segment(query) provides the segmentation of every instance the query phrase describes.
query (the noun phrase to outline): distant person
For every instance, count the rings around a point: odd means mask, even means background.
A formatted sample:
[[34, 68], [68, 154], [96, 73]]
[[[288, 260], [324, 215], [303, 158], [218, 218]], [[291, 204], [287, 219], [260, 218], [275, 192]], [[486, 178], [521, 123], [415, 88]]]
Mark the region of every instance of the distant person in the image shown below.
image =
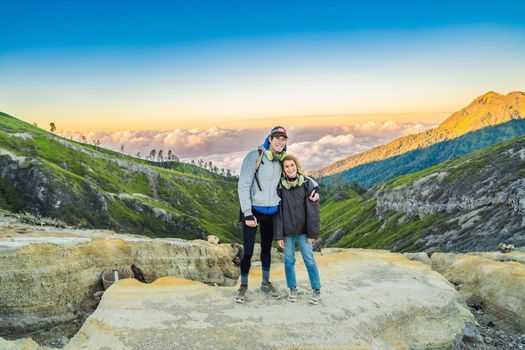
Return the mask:
[[291, 155], [287, 155], [282, 162], [283, 174], [277, 191], [281, 199], [278, 213], [274, 217], [274, 238], [280, 247], [284, 249], [284, 259], [286, 280], [289, 290], [288, 299], [291, 303], [297, 301], [297, 286], [295, 270], [295, 244], [296, 241], [307, 269], [312, 290], [312, 294], [308, 302], [315, 305], [319, 303], [321, 284], [318, 270], [313, 253], [313, 244], [320, 231], [320, 203], [308, 200], [312, 193], [316, 193], [319, 189], [313, 180], [305, 176], [298, 159]]
[[[288, 137], [286, 129], [281, 126], [276, 126], [271, 131], [269, 135], [258, 149], [252, 151], [244, 158], [241, 168], [238, 185], [238, 192], [241, 210], [239, 218], [242, 223], [242, 236], [244, 249], [240, 264], [241, 274], [241, 285], [233, 300], [239, 303], [244, 303], [248, 285], [248, 280], [258, 224], [260, 226], [261, 248], [260, 258], [262, 266], [262, 280], [260, 290], [265, 293], [270, 294], [272, 298], [279, 299], [280, 295], [270, 281], [271, 249], [274, 235], [273, 228], [273, 218], [279, 210], [280, 198], [277, 194], [277, 187], [279, 183], [282, 171], [281, 162], [286, 156], [286, 144]], [[319, 193], [312, 192], [310, 200], [319, 201]]]

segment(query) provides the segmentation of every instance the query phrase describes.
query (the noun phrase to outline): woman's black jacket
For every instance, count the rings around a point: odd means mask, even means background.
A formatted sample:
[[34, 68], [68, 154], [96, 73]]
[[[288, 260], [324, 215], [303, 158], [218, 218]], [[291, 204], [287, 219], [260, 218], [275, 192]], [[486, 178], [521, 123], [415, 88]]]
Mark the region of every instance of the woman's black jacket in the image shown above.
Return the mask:
[[293, 187], [288, 190], [279, 183], [278, 194], [281, 199], [278, 212], [274, 217], [273, 221], [274, 227], [274, 240], [282, 240], [284, 236], [297, 236], [306, 233], [308, 238], [317, 238], [320, 230], [320, 206], [319, 201], [313, 202], [308, 198], [315, 188], [317, 194], [320, 188], [314, 187], [313, 182], [306, 178], [302, 186]]

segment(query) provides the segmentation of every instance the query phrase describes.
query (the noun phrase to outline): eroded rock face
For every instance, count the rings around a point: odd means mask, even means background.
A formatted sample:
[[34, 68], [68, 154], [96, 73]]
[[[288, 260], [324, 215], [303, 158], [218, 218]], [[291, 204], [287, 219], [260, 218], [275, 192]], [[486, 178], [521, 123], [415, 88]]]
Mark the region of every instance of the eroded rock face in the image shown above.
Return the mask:
[[[525, 245], [525, 170], [525, 137], [511, 143], [502, 144], [483, 152], [460, 158], [448, 163], [443, 163], [441, 170], [432, 172], [424, 176], [417, 177], [399, 185], [392, 186], [386, 183], [374, 189], [371, 194], [377, 201], [376, 212], [380, 214], [391, 210], [404, 214], [403, 221], [417, 217], [421, 219], [431, 215], [442, 218], [438, 228], [422, 230], [420, 238], [413, 244], [420, 251], [458, 252], [489, 251], [496, 249], [499, 243], [503, 242], [520, 247]], [[391, 250], [399, 250], [394, 244]]]
[[[459, 290], [470, 302], [483, 305], [488, 311], [495, 314], [525, 334], [525, 264], [521, 263], [525, 260], [525, 252], [514, 252], [510, 254], [503, 254], [496, 252], [485, 252], [468, 255], [448, 253], [435, 253], [431, 255], [432, 268], [457, 285]], [[509, 260], [505, 262], [497, 261], [502, 259], [502, 255], [509, 255]]]
[[0, 349], [5, 350], [51, 350], [51, 348], [38, 345], [37, 343], [30, 339], [21, 339], [10, 341], [4, 339], [0, 337]]
[[425, 264], [429, 266], [432, 266], [432, 262], [431, 259], [427, 253], [423, 252], [420, 252], [416, 253], [403, 253], [404, 257], [405, 256], [409, 259], [414, 261], [418, 261]]
[[303, 264], [297, 263], [299, 299], [295, 304], [286, 300], [283, 266], [272, 267], [271, 280], [284, 297], [280, 300], [273, 300], [257, 291], [261, 276], [260, 267], [253, 267], [246, 304], [234, 304], [233, 299], [236, 287], [214, 287], [191, 281], [164, 277], [151, 284], [142, 284], [134, 280], [121, 280], [105, 293], [99, 306], [65, 349], [104, 349], [110, 344], [112, 349], [247, 349], [293, 348], [298, 349], [458, 349], [460, 344], [479, 339], [472, 315], [466, 308], [462, 297], [447, 280], [424, 264], [410, 261], [402, 255], [383, 251], [353, 249], [316, 256], [323, 286], [321, 303], [316, 306], [308, 305], [308, 278]]
[[492, 252], [470, 252], [466, 255], [472, 255], [481, 257], [487, 259], [504, 262], [517, 262], [525, 264], [525, 251], [513, 251], [508, 253], [504, 253], [497, 251]]
[[506, 189], [499, 188], [496, 178], [499, 174], [488, 180], [488, 185], [484, 183], [483, 187], [473, 189], [478, 191], [474, 194], [466, 194], [461, 191], [451, 194], [447, 187], [441, 184], [447, 180], [447, 172], [440, 172], [431, 174], [416, 181], [410, 186], [399, 187], [394, 191], [382, 193], [376, 193], [378, 201], [378, 211], [393, 210], [411, 215], [422, 217], [436, 213], [442, 213], [453, 214], [462, 211], [472, 211], [484, 207], [491, 206], [495, 207], [505, 206], [517, 214], [525, 214], [525, 179], [518, 179], [508, 184]]
[[232, 262], [237, 251], [227, 244], [214, 245], [201, 240], [189, 241], [178, 239], [152, 239], [138, 236], [114, 234], [108, 231], [55, 229], [43, 228], [41, 232], [34, 229], [22, 230], [21, 226], [5, 226], [0, 231], [0, 313], [0, 335], [11, 338], [29, 334], [33, 331], [47, 328], [77, 320], [83, 312], [91, 312], [97, 303], [92, 294], [102, 289], [101, 278], [102, 271], [107, 268], [139, 266], [148, 281], [167, 276], [174, 276], [219, 285], [234, 285], [239, 275], [239, 269]]

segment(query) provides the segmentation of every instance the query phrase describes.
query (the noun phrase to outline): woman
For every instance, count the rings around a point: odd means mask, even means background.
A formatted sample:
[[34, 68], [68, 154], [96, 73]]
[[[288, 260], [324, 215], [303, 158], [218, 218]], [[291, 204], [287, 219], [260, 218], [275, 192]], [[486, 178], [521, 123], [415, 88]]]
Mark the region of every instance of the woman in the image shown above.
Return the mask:
[[295, 270], [295, 243], [297, 242], [307, 269], [313, 293], [309, 300], [310, 304], [317, 304], [320, 299], [320, 281], [318, 269], [313, 254], [312, 247], [320, 229], [320, 210], [319, 203], [308, 200], [309, 195], [315, 190], [319, 194], [319, 188], [315, 186], [312, 180], [306, 177], [297, 158], [288, 154], [283, 160], [282, 165], [283, 172], [278, 191], [281, 201], [278, 214], [274, 218], [274, 238], [284, 250], [286, 279], [289, 290], [288, 300], [292, 302], [297, 301], [297, 289]]

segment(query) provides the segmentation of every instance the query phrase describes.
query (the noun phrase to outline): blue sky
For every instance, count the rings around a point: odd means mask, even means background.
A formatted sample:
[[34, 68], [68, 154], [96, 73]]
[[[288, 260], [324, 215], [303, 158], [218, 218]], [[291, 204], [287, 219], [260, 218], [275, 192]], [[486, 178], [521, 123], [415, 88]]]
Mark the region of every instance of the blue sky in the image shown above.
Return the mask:
[[186, 1], [182, 2], [82, 1], [2, 1], [0, 28], [0, 110], [43, 125], [52, 120], [66, 130], [91, 130], [154, 129], [267, 126], [276, 123], [291, 123], [290, 117], [306, 117], [295, 119], [300, 126], [331, 123], [335, 126], [371, 121], [437, 122], [491, 89], [502, 93], [525, 89], [525, 22], [522, 17], [525, 4], [517, 1], [488, 2], [472, 1], [369, 1], [365, 2], [337, 1]]
[[0, 5], [2, 16], [0, 27], [2, 34], [0, 50], [4, 52], [29, 49], [44, 50], [56, 48], [95, 48], [119, 46], [150, 46], [216, 40], [216, 39], [315, 33], [333, 33], [360, 30], [421, 29], [466, 25], [497, 25], [524, 27], [523, 16], [525, 5], [523, 1], [350, 1], [151, 1], [4, 1]]

